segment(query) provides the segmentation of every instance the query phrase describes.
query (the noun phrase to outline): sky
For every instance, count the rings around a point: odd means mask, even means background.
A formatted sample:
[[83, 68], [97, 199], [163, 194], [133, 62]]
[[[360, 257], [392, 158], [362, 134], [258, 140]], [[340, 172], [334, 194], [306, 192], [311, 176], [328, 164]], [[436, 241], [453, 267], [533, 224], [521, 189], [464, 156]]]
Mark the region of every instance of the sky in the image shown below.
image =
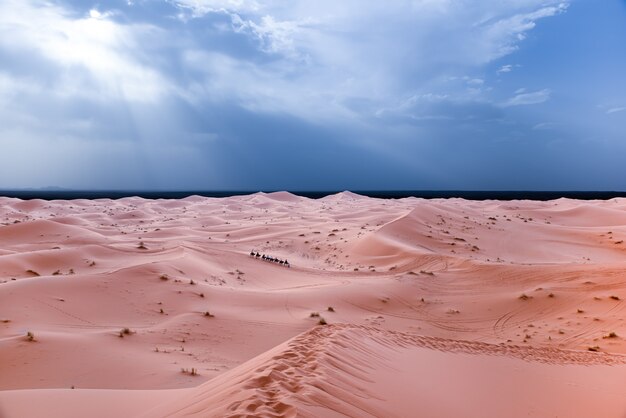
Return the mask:
[[213, 190], [626, 190], [626, 0], [280, 0], [114, 0], [98, 2], [71, 0], [0, 0], [0, 189], [55, 187], [79, 189]]

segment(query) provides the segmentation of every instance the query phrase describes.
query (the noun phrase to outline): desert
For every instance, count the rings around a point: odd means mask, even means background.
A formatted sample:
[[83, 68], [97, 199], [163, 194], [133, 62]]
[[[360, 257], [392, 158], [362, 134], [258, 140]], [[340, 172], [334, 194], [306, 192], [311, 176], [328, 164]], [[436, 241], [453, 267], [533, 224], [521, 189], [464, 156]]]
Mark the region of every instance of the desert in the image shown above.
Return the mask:
[[[626, 199], [592, 200], [510, 201], [418, 198], [378, 199], [345, 192], [314, 199], [283, 192], [216, 198], [193, 196], [179, 200], [130, 198], [62, 201], [0, 199], [0, 416], [4, 417], [366, 417], [553, 417], [624, 417], [626, 413], [626, 313]], [[261, 256], [289, 262], [266, 261]]]

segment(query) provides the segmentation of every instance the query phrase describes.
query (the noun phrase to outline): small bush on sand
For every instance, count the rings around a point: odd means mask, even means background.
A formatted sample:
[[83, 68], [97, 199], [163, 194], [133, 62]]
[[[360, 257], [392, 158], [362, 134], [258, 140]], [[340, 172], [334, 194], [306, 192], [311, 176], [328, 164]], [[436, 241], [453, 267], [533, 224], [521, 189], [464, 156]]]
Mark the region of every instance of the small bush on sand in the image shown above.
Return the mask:
[[331, 306], [330, 305], [327, 309], [327, 311], [331, 312], [335, 312], [335, 309]]
[[146, 250], [148, 248], [145, 245], [143, 241], [141, 241], [138, 246], [137, 248], [142, 250]]
[[166, 274], [162, 274], [159, 278], [160, 280], [165, 281], [169, 280], [169, 276]]
[[319, 325], [327, 325], [327, 321], [322, 317], [321, 317], [318, 322]]
[[320, 314], [317, 312], [312, 312], [310, 315], [311, 318], [316, 317], [320, 317]]
[[206, 317], [211, 317], [211, 318], [215, 316], [208, 311], [205, 311], [203, 315]]
[[615, 295], [611, 295], [610, 298], [614, 300], [620, 300], [620, 297], [619, 297]]
[[33, 332], [29, 331], [28, 331], [26, 335], [27, 342], [28, 341], [35, 341], [35, 337]]
[[532, 298], [532, 297], [525, 294], [523, 294], [519, 296], [519, 299], [522, 300], [528, 300]]
[[132, 331], [127, 327], [126, 327], [119, 331], [119, 337], [122, 338], [126, 335], [131, 335], [132, 333]]
[[28, 269], [26, 272], [35, 276], [39, 276], [41, 275], [37, 272], [31, 269]]
[[594, 346], [588, 347], [588, 351], [596, 352], [600, 351], [600, 347], [596, 345], [597, 346]]
[[619, 336], [615, 333], [617, 332], [610, 332], [609, 334], [603, 337], [603, 338], [608, 339], [612, 338], [616, 338]]

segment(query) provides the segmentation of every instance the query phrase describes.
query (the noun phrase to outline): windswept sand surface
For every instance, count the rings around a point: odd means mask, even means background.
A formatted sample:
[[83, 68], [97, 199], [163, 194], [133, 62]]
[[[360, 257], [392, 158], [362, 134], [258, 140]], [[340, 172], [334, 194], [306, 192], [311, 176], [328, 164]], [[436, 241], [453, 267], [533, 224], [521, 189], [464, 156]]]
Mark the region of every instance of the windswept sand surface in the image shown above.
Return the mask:
[[[607, 201], [487, 201], [402, 199], [388, 200], [367, 198], [346, 192], [313, 201], [282, 192], [216, 199], [196, 197], [179, 200], [146, 200], [142, 199], [51, 201], [0, 198], [0, 418], [17, 417], [460, 417], [626, 417], [626, 198]], [[251, 250], [290, 261], [290, 268], [249, 256]]]

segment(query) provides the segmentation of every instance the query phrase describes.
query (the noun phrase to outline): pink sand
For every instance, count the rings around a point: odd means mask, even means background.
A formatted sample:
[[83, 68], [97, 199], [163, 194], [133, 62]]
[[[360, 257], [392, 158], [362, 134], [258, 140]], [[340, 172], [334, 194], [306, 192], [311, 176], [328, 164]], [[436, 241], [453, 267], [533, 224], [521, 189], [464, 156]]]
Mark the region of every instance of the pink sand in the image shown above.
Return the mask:
[[[179, 200], [146, 200], [138, 198], [62, 201], [0, 199], [0, 417], [168, 417], [172, 416], [435, 417], [553, 417], [626, 417], [626, 311], [626, 198], [606, 201], [487, 201], [402, 199], [382, 201], [345, 192], [314, 201], [282, 192], [218, 199], [195, 197]], [[249, 257], [252, 250], [290, 261], [291, 268]], [[329, 325], [317, 325], [322, 316]]]

